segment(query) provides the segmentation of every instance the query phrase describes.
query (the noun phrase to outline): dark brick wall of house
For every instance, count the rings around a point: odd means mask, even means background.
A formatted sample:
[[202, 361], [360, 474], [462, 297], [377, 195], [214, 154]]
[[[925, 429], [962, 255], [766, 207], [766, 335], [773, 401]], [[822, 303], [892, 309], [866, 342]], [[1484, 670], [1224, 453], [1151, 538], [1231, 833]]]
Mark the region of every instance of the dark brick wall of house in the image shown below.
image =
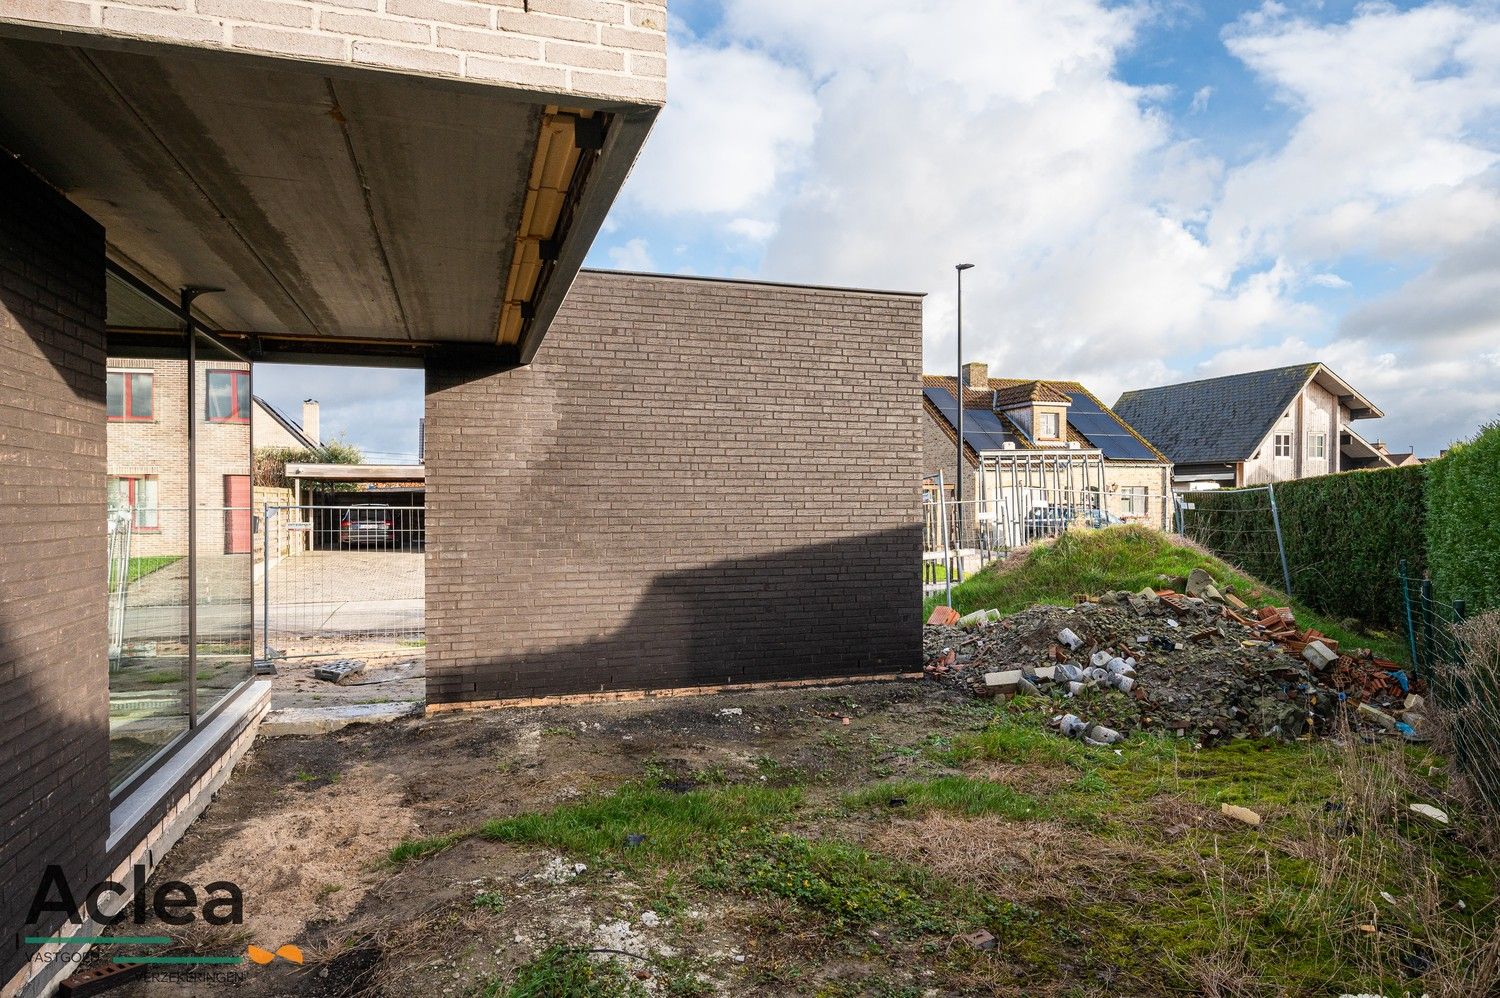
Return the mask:
[[61, 863], [71, 883], [83, 891], [100, 877], [108, 827], [108, 765], [105, 483], [106, 461], [104, 297], [104, 233], [100, 226], [0, 151], [0, 933], [0, 987], [17, 972], [31, 948], [20, 945], [18, 938], [57, 926], [22, 926], [43, 869], [48, 863]]
[[488, 375], [435, 359], [427, 367], [427, 698], [434, 703], [910, 671], [920, 666], [921, 300], [916, 297], [586, 272], [579, 277], [532, 366]]

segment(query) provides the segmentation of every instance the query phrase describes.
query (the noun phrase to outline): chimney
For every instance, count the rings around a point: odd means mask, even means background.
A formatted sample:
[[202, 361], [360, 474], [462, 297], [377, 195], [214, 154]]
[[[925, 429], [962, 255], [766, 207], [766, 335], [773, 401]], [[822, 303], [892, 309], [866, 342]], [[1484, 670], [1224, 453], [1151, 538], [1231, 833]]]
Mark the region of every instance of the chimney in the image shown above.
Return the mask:
[[320, 429], [320, 408], [317, 400], [308, 399], [303, 402], [302, 409], [302, 428], [305, 435], [316, 445], [321, 446]]
[[988, 380], [988, 363], [969, 363], [964, 365], [964, 381], [968, 388], [981, 391], [989, 389]]

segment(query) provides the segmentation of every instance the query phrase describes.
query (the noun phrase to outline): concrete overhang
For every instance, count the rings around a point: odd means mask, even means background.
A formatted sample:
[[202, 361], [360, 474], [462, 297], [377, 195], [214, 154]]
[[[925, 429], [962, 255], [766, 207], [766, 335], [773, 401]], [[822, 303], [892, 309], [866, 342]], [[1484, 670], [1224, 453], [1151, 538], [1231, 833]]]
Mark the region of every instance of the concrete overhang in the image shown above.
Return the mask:
[[[461, 32], [410, 16], [368, 15], [359, 31], [428, 39], [423, 50], [337, 33], [336, 11], [294, 0], [283, 7], [307, 7], [317, 54], [258, 53], [233, 18], [208, 18], [202, 33], [164, 40], [152, 21], [108, 25], [109, 12], [138, 5], [128, 1], [95, 7], [89, 25], [43, 24], [0, 6], [0, 144], [104, 225], [111, 263], [169, 302], [185, 284], [225, 288], [198, 300], [194, 313], [204, 326], [255, 358], [420, 357], [433, 350], [462, 349], [487, 362], [529, 363], [633, 163], [665, 96], [661, 81], [632, 74], [637, 48], [655, 49], [656, 30], [519, 11], [513, 31], [495, 28], [505, 5], [453, 2], [442, 9], [490, 19]], [[177, 324], [170, 308], [153, 314], [112, 280], [109, 290], [111, 336], [150, 335]], [[563, 31], [593, 33], [591, 53], [557, 58], [619, 67], [613, 74], [556, 66], [546, 61], [575, 49], [542, 36]], [[442, 45], [535, 46], [536, 61], [447, 52]], [[601, 17], [626, 19], [632, 9], [620, 3], [595, 3]], [[611, 49], [611, 30], [628, 35]]]
[[391, 465], [304, 463], [287, 463], [285, 473], [287, 478], [308, 481], [347, 482], [425, 482], [425, 467], [420, 465]]

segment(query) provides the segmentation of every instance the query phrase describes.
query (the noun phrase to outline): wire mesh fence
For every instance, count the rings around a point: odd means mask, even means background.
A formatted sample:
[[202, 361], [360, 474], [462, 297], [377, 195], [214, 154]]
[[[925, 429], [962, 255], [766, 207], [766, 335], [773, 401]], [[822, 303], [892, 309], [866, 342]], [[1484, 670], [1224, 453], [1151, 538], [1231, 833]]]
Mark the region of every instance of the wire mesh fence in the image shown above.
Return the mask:
[[923, 491], [923, 558], [922, 579], [924, 596], [960, 582], [1017, 549], [1077, 529], [1091, 529], [1133, 523], [1170, 531], [1175, 524], [1175, 496], [1143, 489], [1104, 491], [1093, 488], [1039, 487], [957, 500], [939, 476], [928, 480]]
[[415, 649], [425, 642], [425, 510], [420, 506], [399, 506], [362, 494], [346, 503], [326, 505], [268, 505], [262, 508], [257, 528], [260, 562], [256, 584], [261, 655], [266, 659], [343, 654], [357, 647], [364, 653], [373, 645]]
[[1280, 580], [1287, 595], [1294, 595], [1293, 567], [1288, 562], [1274, 485], [1232, 490], [1233, 501], [1223, 500], [1229, 493], [1189, 492], [1177, 497], [1177, 531], [1252, 575], [1267, 581]]
[[1445, 599], [1435, 592], [1430, 578], [1412, 576], [1404, 560], [1397, 571], [1407, 622], [1406, 631], [1414, 673], [1427, 679], [1433, 696], [1446, 715], [1454, 764], [1491, 811], [1500, 811], [1500, 610], [1470, 618], [1464, 598]]

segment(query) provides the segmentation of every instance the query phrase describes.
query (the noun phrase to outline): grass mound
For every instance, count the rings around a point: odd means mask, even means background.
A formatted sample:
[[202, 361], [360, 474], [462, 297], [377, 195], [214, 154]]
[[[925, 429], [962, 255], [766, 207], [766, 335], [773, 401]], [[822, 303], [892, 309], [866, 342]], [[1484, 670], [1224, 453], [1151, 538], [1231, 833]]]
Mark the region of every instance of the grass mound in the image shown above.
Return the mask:
[[[1404, 662], [1409, 656], [1400, 635], [1358, 632], [1346, 622], [1323, 617], [1270, 585], [1247, 574], [1182, 539], [1145, 527], [1129, 525], [1101, 529], [1069, 531], [1050, 543], [1038, 545], [993, 564], [953, 588], [953, 607], [961, 613], [993, 608], [1008, 615], [1036, 605], [1070, 606], [1077, 595], [1096, 595], [1111, 591], [1163, 587], [1163, 578], [1185, 577], [1195, 568], [1204, 568], [1221, 587], [1232, 586], [1236, 594], [1254, 607], [1272, 605], [1293, 607], [1299, 625], [1312, 627], [1350, 647], [1371, 647], [1382, 657]], [[946, 599], [941, 591], [925, 600], [924, 615]]]

